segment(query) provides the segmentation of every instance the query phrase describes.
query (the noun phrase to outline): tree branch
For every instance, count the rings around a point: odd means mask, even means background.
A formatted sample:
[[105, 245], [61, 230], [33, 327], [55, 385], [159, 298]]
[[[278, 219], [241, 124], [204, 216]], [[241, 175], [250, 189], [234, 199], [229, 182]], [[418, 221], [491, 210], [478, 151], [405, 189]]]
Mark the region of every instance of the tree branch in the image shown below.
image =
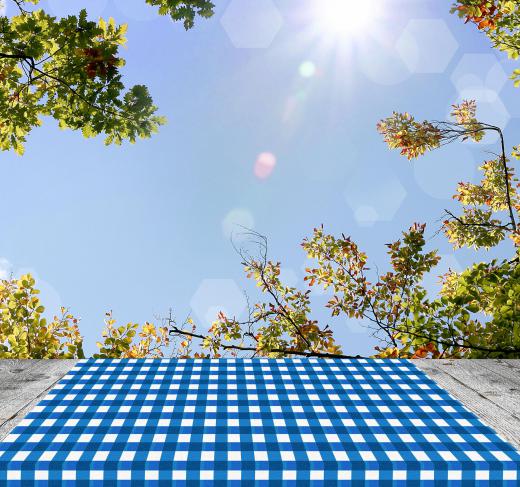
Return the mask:
[[510, 186], [509, 182], [510, 178], [506, 161], [505, 148], [504, 139], [503, 134], [500, 128], [495, 127], [499, 134], [501, 142], [501, 146], [502, 154], [501, 160], [504, 173], [506, 192], [507, 203], [512, 227], [514, 232], [516, 229], [516, 224], [512, 207], [510, 192]]
[[[293, 327], [300, 338], [306, 343], [307, 347], [311, 348], [311, 345], [308, 339], [302, 333], [299, 326], [295, 323], [290, 314], [285, 311], [285, 306], [280, 301], [277, 293], [272, 288], [265, 278], [265, 268], [267, 265], [267, 238], [253, 231], [249, 230], [249, 234], [261, 239], [261, 242], [257, 242], [261, 249], [261, 255], [263, 262], [259, 266], [260, 276], [267, 292], [272, 297], [279, 309], [280, 313]], [[234, 249], [242, 259], [244, 265], [250, 266], [254, 263], [254, 259], [250, 259], [242, 250], [233, 245]]]
[[466, 222], [459, 217], [455, 216], [452, 212], [446, 209], [444, 209], [447, 215], [448, 215], [459, 223], [460, 225], [465, 226], [478, 226], [482, 227], [499, 229], [507, 231], [511, 229], [507, 226], [503, 225], [498, 225], [487, 222], [473, 223]]
[[[257, 353], [258, 352], [277, 353], [287, 355], [322, 358], [353, 359], [366, 358], [359, 355], [354, 356], [339, 354], [334, 354], [322, 352], [316, 352], [312, 351], [308, 352], [289, 349], [270, 349], [260, 350], [255, 347], [250, 347], [238, 345], [229, 345], [221, 344], [221, 348], [225, 350], [231, 350], [253, 352]], [[208, 339], [211, 337], [184, 330], [182, 330], [172, 323], [169, 323], [172, 327], [169, 333], [203, 340]]]

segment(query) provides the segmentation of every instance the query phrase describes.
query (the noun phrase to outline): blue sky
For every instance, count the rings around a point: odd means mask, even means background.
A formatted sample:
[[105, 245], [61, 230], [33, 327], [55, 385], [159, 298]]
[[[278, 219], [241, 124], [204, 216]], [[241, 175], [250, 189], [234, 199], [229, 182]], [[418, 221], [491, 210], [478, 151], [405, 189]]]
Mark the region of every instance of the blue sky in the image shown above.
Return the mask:
[[[299, 245], [322, 222], [328, 232], [350, 234], [380, 270], [388, 264], [384, 244], [399, 237], [401, 231], [417, 220], [429, 224], [429, 245], [446, 257], [444, 267], [460, 268], [482, 257], [468, 251], [453, 251], [442, 236], [433, 237], [443, 208], [454, 206], [450, 197], [457, 181], [476, 178], [478, 164], [494, 145], [453, 145], [411, 164], [386, 148], [375, 129], [376, 122], [394, 110], [408, 111], [420, 118], [445, 118], [451, 104], [465, 96], [481, 101], [481, 120], [503, 125], [509, 146], [519, 125], [518, 93], [507, 78], [514, 65], [491, 50], [487, 38], [449, 13], [450, 2], [434, 0], [385, 0], [364, 28], [346, 37], [332, 35], [313, 13], [319, 0], [217, 0], [216, 15], [188, 32], [137, 0], [94, 0], [91, 13], [129, 23], [125, 73], [126, 84], [146, 83], [168, 124], [152, 139], [120, 147], [104, 147], [102, 138], [86, 140], [78, 133], [59, 130], [53, 120], [31, 133], [24, 158], [3, 152], [0, 157], [3, 210], [0, 226], [0, 272], [34, 272], [42, 287], [42, 297], [53, 311], [63, 304], [80, 317], [86, 353], [93, 353], [102, 329], [105, 310], [112, 310], [119, 323], [153, 321], [171, 308], [181, 318], [191, 313], [200, 324], [219, 307], [231, 313], [243, 311], [242, 291], [255, 292], [251, 282], [246, 280], [229, 237], [229, 230], [241, 231], [235, 224], [247, 225], [268, 237], [270, 258], [282, 262], [286, 279], [292, 284], [303, 285], [303, 268], [309, 265]], [[368, 354], [377, 343], [359, 324], [331, 318], [321, 307], [326, 297], [315, 295], [316, 318], [332, 323], [345, 352]], [[41, 4], [61, 15], [79, 10], [82, 1], [48, 0]], [[271, 174], [255, 175], [255, 162], [261, 153], [268, 163], [277, 160]], [[507, 245], [487, 253], [485, 257], [507, 255]], [[435, 279], [431, 276], [426, 283], [434, 291]]]

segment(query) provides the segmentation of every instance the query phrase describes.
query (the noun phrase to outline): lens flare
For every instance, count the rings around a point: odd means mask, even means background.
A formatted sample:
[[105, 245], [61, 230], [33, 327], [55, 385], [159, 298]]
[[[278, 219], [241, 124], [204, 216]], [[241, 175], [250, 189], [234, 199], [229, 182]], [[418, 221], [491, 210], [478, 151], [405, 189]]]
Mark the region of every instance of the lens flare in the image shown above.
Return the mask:
[[254, 229], [255, 225], [255, 221], [251, 212], [245, 208], [235, 208], [229, 211], [222, 221], [222, 231], [226, 239], [231, 239], [238, 242], [247, 239], [247, 232]]
[[315, 17], [318, 23], [318, 27], [321, 32], [338, 38], [345, 37], [354, 37], [370, 27], [369, 26], [378, 15], [378, 5], [376, 0], [317, 0], [315, 8]]
[[305, 61], [300, 64], [299, 69], [299, 74], [304, 78], [309, 78], [313, 77], [316, 73], [316, 67], [314, 63], [310, 61]]
[[269, 152], [264, 152], [259, 154], [256, 160], [254, 167], [254, 172], [255, 176], [259, 179], [267, 179], [272, 173], [276, 165], [276, 159], [275, 155]]

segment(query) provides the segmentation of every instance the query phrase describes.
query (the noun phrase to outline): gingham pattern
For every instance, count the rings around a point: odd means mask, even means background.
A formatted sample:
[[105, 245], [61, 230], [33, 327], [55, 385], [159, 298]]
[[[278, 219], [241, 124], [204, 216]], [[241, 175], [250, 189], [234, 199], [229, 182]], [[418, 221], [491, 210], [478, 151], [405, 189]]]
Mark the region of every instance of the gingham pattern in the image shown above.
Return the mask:
[[520, 485], [520, 453], [500, 438], [410, 362], [398, 360], [241, 359], [199, 360], [88, 360], [79, 362], [27, 416], [0, 445], [0, 484], [19, 485], [41, 484], [108, 485], [167, 485], [240, 483], [302, 485], [362, 484], [367, 485]]

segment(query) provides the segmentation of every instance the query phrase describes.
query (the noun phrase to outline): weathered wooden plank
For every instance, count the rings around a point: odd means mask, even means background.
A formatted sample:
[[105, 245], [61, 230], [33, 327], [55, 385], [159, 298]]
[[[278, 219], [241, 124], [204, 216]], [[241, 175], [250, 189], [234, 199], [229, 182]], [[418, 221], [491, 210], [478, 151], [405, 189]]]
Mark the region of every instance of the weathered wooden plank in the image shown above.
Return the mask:
[[486, 363], [493, 363], [493, 360], [449, 360], [435, 363], [448, 373], [464, 383], [469, 388], [479, 393], [520, 420], [520, 395], [518, 389], [520, 389], [520, 384], [511, 384], [511, 380], [496, 372], [489, 369], [492, 365], [486, 367]]
[[[468, 382], [468, 373], [464, 372], [464, 367], [474, 367], [468, 363], [478, 361], [463, 360], [461, 368], [445, 365], [452, 361], [440, 360], [417, 360], [413, 363], [423, 371], [433, 380], [473, 412], [486, 424], [492, 428], [504, 439], [520, 450], [520, 418], [516, 415], [511, 413], [507, 404], [511, 400], [509, 395], [492, 396], [492, 400], [479, 391], [472, 388], [476, 386], [475, 380]], [[516, 393], [515, 402], [519, 400], [520, 396]]]
[[498, 359], [496, 360], [480, 360], [479, 362], [481, 366], [502, 376], [507, 382], [512, 390], [520, 390], [520, 360], [506, 360]]
[[34, 367], [36, 367], [40, 360], [22, 360], [4, 359], [0, 361], [0, 377], [7, 373], [16, 373]]
[[9, 418], [18, 407], [19, 402], [27, 403], [42, 392], [47, 389], [70, 370], [76, 361], [54, 360], [28, 360], [10, 361], [0, 370], [0, 420]]
[[497, 359], [496, 362], [503, 363], [507, 363], [509, 367], [520, 369], [520, 359]]
[[0, 360], [0, 439], [4, 437], [25, 415], [32, 406], [44, 397], [49, 389], [65, 375], [75, 364], [77, 360]]

